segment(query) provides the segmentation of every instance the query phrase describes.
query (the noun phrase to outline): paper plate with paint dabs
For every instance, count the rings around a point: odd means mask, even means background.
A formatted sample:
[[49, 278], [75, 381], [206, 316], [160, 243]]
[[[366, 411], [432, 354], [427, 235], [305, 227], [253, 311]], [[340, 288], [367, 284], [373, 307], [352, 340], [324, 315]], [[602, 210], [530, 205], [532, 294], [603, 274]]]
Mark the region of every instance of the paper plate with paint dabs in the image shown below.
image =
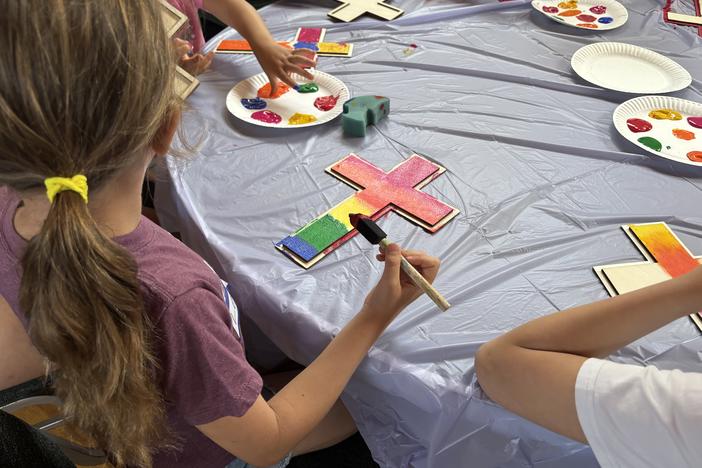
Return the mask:
[[255, 125], [276, 128], [307, 127], [322, 124], [333, 119], [342, 113], [344, 104], [350, 97], [348, 89], [344, 83], [336, 77], [320, 71], [311, 70], [313, 81], [293, 74], [293, 79], [299, 84], [293, 89], [280, 81], [275, 93], [271, 94], [271, 87], [264, 72], [237, 83], [229, 92], [226, 99], [227, 109], [236, 117]]
[[614, 29], [623, 25], [628, 19], [628, 12], [622, 4], [615, 0], [533, 0], [532, 5], [535, 9], [553, 20], [566, 25], [582, 29], [597, 30], [601, 31]]
[[642, 96], [624, 102], [615, 109], [613, 116], [614, 125], [620, 134], [636, 145], [653, 154], [681, 163], [697, 166], [702, 166], [702, 104], [678, 98], [663, 96]]

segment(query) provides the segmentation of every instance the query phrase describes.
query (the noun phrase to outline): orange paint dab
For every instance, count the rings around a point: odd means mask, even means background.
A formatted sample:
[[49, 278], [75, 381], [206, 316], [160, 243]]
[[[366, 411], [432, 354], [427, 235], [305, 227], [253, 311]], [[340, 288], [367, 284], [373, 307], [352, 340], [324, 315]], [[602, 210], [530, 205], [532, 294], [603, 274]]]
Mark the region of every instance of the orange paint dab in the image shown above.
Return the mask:
[[265, 85], [260, 88], [257, 93], [257, 96], [261, 98], [274, 99], [278, 98], [289, 91], [290, 91], [290, 87], [283, 83], [279, 83], [275, 92], [272, 96], [271, 93], [271, 87], [270, 83], [266, 83]]
[[578, 15], [582, 13], [580, 10], [574, 9], [576, 10], [567, 10], [562, 12], [558, 14], [558, 16], [567, 17], [575, 16]]
[[596, 24], [588, 23], [580, 23], [576, 25], [579, 27], [593, 29], [598, 29], [598, 27]]
[[695, 139], [695, 134], [692, 132], [687, 130], [681, 129], [673, 129], [672, 132], [674, 136], [680, 139], [685, 140], [691, 140]]
[[687, 155], [688, 159], [694, 162], [702, 162], [702, 151], [692, 151], [687, 153]]

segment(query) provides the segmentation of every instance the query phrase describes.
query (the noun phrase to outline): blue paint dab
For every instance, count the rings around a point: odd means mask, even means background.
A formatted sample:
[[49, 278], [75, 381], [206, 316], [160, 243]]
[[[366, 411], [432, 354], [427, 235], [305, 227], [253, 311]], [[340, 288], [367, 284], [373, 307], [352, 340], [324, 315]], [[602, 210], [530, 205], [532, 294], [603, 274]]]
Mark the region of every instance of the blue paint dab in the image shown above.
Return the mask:
[[242, 106], [250, 110], [258, 110], [266, 108], [267, 104], [266, 101], [257, 97], [252, 99], [242, 98], [241, 101]]
[[284, 246], [296, 254], [305, 261], [309, 261], [316, 256], [319, 252], [316, 248], [299, 238], [294, 236], [288, 236], [280, 241], [279, 244]]
[[295, 43], [293, 47], [296, 49], [310, 49], [314, 51], [319, 51], [318, 47], [316, 43], [310, 42], [298, 41], [300, 42]]
[[598, 19], [598, 23], [607, 24], [611, 23], [615, 20], [611, 17], [602, 17]]

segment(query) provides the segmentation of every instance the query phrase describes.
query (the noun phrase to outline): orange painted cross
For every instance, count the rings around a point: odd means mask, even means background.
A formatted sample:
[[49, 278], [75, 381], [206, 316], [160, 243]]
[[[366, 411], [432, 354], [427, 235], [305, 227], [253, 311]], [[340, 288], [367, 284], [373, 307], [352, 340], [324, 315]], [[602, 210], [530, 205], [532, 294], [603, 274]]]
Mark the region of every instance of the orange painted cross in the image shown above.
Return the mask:
[[[665, 223], [649, 223], [645, 224], [621, 226], [646, 260], [644, 262], [599, 266], [594, 267], [595, 272], [612, 296], [629, 292], [667, 280], [685, 274], [698, 267], [702, 261], [702, 257], [695, 257]], [[692, 314], [691, 319], [702, 332], [702, 320], [698, 314]]]

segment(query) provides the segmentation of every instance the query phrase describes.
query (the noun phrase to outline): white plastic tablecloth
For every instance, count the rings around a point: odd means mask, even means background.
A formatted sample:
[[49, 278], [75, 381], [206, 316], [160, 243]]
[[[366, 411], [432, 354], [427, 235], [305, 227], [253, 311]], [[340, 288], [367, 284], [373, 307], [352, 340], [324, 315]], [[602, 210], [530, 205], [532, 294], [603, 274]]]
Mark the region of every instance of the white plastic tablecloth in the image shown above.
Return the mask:
[[[435, 285], [454, 306], [441, 314], [425, 296], [407, 309], [379, 340], [352, 379], [344, 397], [378, 463], [384, 467], [597, 467], [590, 449], [523, 420], [486, 399], [474, 380], [474, 354], [480, 345], [526, 321], [548, 313], [606, 297], [605, 290], [592, 272], [592, 266], [643, 260], [619, 227], [625, 223], [667, 221], [695, 255], [702, 253], [702, 171], [648, 155], [616, 134], [610, 116], [617, 105], [632, 96], [601, 89], [575, 76], [569, 59], [579, 47], [599, 41], [617, 41], [643, 46], [668, 56], [691, 71], [693, 86], [673, 95], [702, 102], [702, 42], [693, 29], [663, 24], [660, 0], [623, 0], [630, 13], [627, 25], [605, 33], [577, 30], [553, 22], [520, 0], [514, 3], [396, 1], [407, 14], [392, 23], [367, 18], [348, 24], [330, 22], [325, 15], [337, 2], [279, 2], [260, 11], [278, 40], [291, 39], [299, 25], [328, 27], [327, 40], [354, 42], [353, 58], [320, 57], [318, 68], [343, 80], [353, 95], [385, 95], [391, 99], [391, 115], [361, 138], [344, 137], [338, 120], [319, 127], [291, 130], [261, 129], [234, 119], [225, 108], [225, 95], [235, 83], [261, 71], [252, 56], [218, 55], [189, 102], [192, 109], [183, 116], [186, 134], [202, 138], [198, 156], [169, 160], [171, 197], [158, 194], [163, 216], [177, 214], [184, 239], [231, 282], [239, 308], [291, 358], [308, 364], [360, 307], [366, 293], [378, 279], [383, 266], [374, 260], [375, 248], [356, 237], [307, 272], [273, 248], [273, 244], [351, 194], [352, 189], [324, 172], [325, 168], [353, 151], [386, 171], [416, 151], [445, 166], [448, 171], [423, 190], [460, 209], [460, 215], [433, 236], [395, 214], [388, 214], [379, 225], [406, 248], [423, 249], [443, 259], [442, 269]], [[681, 319], [619, 351], [612, 359], [699, 371], [702, 341], [689, 320]], [[229, 29], [209, 43], [237, 35]]]

